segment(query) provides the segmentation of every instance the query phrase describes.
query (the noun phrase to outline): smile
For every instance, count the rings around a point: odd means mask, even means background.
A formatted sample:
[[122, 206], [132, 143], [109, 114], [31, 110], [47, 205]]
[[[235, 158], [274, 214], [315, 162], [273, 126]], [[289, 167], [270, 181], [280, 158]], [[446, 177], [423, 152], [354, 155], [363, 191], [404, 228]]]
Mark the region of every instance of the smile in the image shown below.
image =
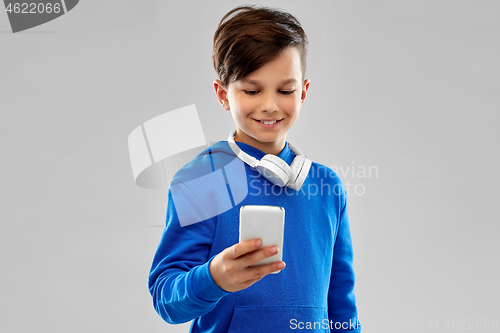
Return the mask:
[[283, 119], [275, 120], [263, 120], [253, 119], [257, 122], [264, 128], [266, 129], [270, 129], [274, 128], [280, 124]]
[[264, 124], [268, 125], [272, 125], [276, 123], [277, 122], [281, 121], [283, 119], [268, 121], [259, 120], [255, 119], [258, 121]]

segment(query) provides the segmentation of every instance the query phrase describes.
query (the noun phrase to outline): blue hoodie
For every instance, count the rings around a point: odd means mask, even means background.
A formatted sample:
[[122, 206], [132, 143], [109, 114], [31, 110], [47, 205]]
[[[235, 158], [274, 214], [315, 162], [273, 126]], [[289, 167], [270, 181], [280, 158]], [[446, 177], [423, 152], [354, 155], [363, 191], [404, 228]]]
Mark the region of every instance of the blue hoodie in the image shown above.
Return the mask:
[[[354, 290], [353, 254], [347, 209], [346, 192], [337, 174], [326, 166], [313, 162], [307, 178], [299, 191], [273, 185], [252, 168], [238, 160], [226, 141], [219, 141], [198, 154], [195, 158], [178, 171], [170, 184], [166, 214], [166, 225], [154, 258], [149, 277], [149, 287], [155, 310], [167, 323], [176, 324], [192, 321], [190, 332], [253, 332], [295, 332], [303, 330], [310, 332], [361, 332], [357, 311]], [[269, 205], [285, 207], [284, 240], [282, 258], [287, 266], [277, 274], [269, 274], [246, 289], [235, 292], [226, 291], [213, 282], [209, 267], [211, 260], [226, 248], [239, 242], [239, 212], [242, 205]], [[265, 153], [247, 144], [237, 142], [238, 146], [249, 155], [261, 160]], [[278, 156], [290, 165], [295, 156], [286, 144]], [[228, 168], [232, 161], [241, 163], [241, 168]], [[223, 192], [217, 184], [217, 178], [225, 184]]]

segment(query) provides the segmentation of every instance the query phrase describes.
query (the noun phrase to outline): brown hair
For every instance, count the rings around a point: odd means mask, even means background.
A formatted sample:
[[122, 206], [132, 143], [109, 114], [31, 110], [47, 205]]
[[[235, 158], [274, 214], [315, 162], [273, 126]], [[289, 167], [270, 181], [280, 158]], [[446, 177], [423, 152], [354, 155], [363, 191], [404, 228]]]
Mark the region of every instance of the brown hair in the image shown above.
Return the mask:
[[302, 81], [304, 81], [306, 65], [307, 46], [308, 42], [307, 37], [298, 20], [292, 15], [279, 9], [244, 5], [234, 8], [223, 17], [214, 35], [212, 56], [214, 67], [222, 84], [226, 88], [230, 82], [237, 81], [276, 58], [289, 46], [297, 46], [301, 59]]

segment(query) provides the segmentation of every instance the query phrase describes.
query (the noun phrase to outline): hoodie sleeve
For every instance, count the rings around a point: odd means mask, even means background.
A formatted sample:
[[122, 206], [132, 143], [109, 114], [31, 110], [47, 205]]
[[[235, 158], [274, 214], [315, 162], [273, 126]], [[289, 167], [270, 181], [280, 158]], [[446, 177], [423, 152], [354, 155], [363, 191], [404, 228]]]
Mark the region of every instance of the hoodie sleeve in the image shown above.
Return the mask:
[[155, 310], [165, 321], [171, 324], [184, 323], [207, 313], [213, 309], [221, 298], [230, 293], [222, 289], [214, 282], [210, 273], [209, 266], [213, 257], [209, 258], [209, 255], [215, 232], [215, 222], [213, 218], [189, 225], [181, 226], [174, 204], [170, 188], [168, 194], [168, 202], [166, 214], [166, 226], [164, 230], [152, 264], [149, 276], [149, 290], [152, 296]]
[[354, 291], [355, 277], [353, 267], [353, 254], [352, 243], [349, 224], [346, 193], [343, 187], [340, 197], [340, 210], [338, 217], [337, 233], [335, 242], [331, 276], [328, 298], [328, 311], [331, 329], [332, 332], [361, 332], [361, 326], [358, 321], [358, 316]]

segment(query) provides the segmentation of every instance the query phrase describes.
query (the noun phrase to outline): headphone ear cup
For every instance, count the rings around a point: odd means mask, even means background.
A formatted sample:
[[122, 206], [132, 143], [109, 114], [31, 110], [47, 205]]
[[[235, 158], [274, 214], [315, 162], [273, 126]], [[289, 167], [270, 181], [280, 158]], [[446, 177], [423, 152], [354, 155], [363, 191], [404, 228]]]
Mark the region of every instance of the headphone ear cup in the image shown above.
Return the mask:
[[261, 175], [272, 183], [281, 187], [284, 187], [289, 181], [290, 177], [292, 174], [290, 167], [287, 163], [278, 157], [272, 154], [268, 154], [263, 157], [255, 167]]
[[310, 168], [313, 162], [303, 156], [299, 155], [294, 158], [294, 159], [291, 165], [292, 177], [293, 177], [290, 182], [287, 186], [297, 191], [301, 188], [309, 172]]
[[299, 155], [295, 157], [290, 166], [291, 172], [292, 170], [292, 178], [291, 180], [295, 181], [300, 172], [303, 167], [305, 161], [305, 157], [303, 156]]

